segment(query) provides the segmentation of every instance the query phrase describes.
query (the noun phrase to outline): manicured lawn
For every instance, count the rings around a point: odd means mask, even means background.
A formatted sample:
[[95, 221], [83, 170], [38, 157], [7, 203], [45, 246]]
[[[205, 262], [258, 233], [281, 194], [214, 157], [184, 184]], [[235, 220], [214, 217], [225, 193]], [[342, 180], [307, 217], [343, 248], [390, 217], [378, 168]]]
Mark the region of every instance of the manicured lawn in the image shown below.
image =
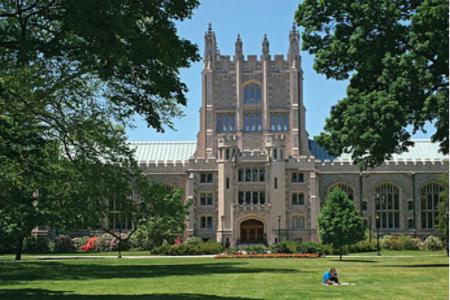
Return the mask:
[[[286, 299], [448, 299], [448, 259], [443, 252], [414, 252], [414, 257], [347, 257], [341, 262], [335, 257], [315, 259], [230, 259], [192, 258], [124, 259], [89, 259], [50, 261], [36, 261], [29, 257], [24, 262], [13, 262], [6, 256], [0, 257], [0, 299], [10, 300], [19, 299], [66, 299], [70, 300], [89, 299], [128, 299], [151, 300], [158, 299], [209, 300]], [[329, 287], [320, 285], [321, 275], [331, 266], [335, 266], [344, 282], [350, 282], [356, 285], [350, 286]], [[411, 252], [394, 252], [384, 254], [411, 255]]]

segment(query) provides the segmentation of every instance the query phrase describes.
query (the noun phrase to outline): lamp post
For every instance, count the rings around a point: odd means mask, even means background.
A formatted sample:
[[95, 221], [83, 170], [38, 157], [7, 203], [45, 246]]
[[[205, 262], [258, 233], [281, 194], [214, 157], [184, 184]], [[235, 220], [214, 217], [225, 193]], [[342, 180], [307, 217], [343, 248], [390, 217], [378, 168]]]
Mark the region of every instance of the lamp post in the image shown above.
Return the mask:
[[379, 256], [381, 255], [380, 251], [379, 236], [379, 224], [380, 220], [379, 213], [376, 213], [376, 221], [377, 237], [377, 255]]
[[119, 204], [119, 229], [118, 227], [119, 231], [118, 248], [118, 257], [119, 259], [122, 258], [121, 251], [121, 227], [122, 217], [121, 204]]
[[224, 241], [223, 234], [224, 236], [224, 215], [221, 215], [221, 242], [223, 246], [225, 246]]
[[281, 241], [281, 226], [280, 228], [281, 220], [281, 216], [278, 216], [278, 239], [280, 243]]
[[369, 241], [371, 244], [372, 240], [372, 215], [370, 215], [368, 216], [369, 226]]

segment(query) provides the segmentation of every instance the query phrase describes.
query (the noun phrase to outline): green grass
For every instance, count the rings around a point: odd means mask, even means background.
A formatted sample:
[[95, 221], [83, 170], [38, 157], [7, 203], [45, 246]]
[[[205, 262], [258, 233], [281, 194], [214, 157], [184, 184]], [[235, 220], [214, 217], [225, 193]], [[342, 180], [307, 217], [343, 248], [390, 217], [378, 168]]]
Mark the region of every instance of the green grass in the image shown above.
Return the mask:
[[[10, 256], [0, 257], [0, 299], [5, 300], [23, 299], [78, 300], [82, 299], [145, 300], [165, 299], [200, 300], [292, 299], [439, 299], [448, 299], [448, 259], [443, 252], [416, 252], [413, 258], [390, 257], [377, 257], [345, 258], [341, 263], [337, 258], [303, 259], [243, 259], [227, 260], [203, 258], [113, 259], [88, 259], [52, 261], [37, 261], [31, 256], [25, 256], [28, 260], [21, 262], [10, 261]], [[355, 286], [321, 286], [320, 281], [322, 274], [331, 266], [335, 266], [340, 274], [342, 281], [355, 283]], [[394, 252], [398, 255], [410, 255], [410, 252]]]

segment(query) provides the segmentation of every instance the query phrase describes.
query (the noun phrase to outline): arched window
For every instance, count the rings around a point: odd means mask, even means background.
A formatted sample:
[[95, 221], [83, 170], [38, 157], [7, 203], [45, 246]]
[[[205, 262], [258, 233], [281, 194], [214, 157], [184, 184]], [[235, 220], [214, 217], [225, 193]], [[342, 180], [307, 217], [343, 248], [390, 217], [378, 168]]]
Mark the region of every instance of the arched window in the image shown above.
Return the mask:
[[421, 201], [421, 227], [430, 229], [437, 225], [438, 219], [438, 209], [440, 194], [443, 189], [442, 185], [435, 183], [430, 183], [426, 185], [421, 189], [420, 197]]
[[331, 192], [333, 189], [338, 188], [345, 192], [352, 201], [354, 198], [354, 191], [352, 187], [346, 184], [342, 183], [336, 183], [338, 184], [334, 184], [329, 188], [328, 192]]
[[384, 184], [377, 187], [374, 194], [376, 211], [378, 217], [376, 221], [377, 227], [383, 229], [391, 229], [400, 227], [400, 206], [399, 189], [395, 186], [391, 184]]
[[261, 89], [259, 85], [255, 83], [248, 83], [244, 88], [244, 104], [249, 104], [260, 103], [261, 101]]

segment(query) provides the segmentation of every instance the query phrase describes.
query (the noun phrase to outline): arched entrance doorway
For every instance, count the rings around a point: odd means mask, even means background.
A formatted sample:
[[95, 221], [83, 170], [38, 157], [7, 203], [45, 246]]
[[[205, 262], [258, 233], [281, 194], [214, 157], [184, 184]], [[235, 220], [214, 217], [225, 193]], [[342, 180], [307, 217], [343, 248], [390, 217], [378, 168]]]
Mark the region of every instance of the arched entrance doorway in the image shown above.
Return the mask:
[[240, 226], [240, 242], [243, 243], [261, 243], [265, 242], [264, 233], [264, 225], [261, 221], [254, 219], [250, 219], [242, 222]]

